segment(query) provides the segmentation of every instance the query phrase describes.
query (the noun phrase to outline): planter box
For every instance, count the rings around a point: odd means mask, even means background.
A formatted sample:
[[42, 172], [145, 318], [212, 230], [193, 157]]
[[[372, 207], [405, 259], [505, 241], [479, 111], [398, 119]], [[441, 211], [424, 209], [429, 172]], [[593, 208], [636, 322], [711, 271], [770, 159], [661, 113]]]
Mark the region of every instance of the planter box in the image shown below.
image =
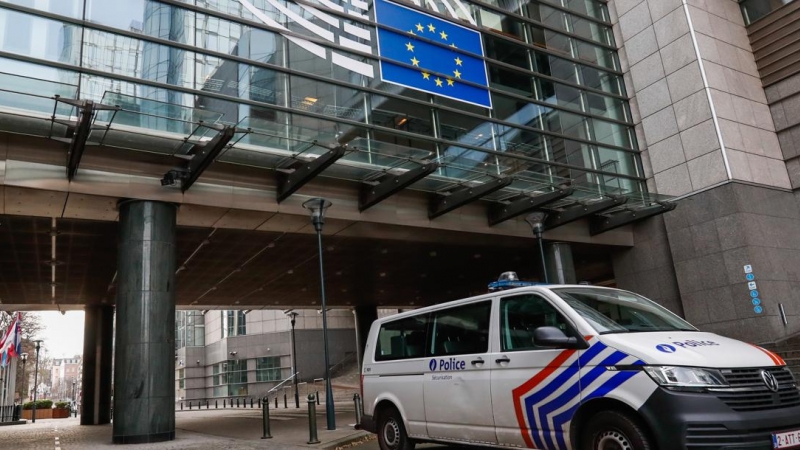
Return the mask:
[[[69, 418], [70, 416], [70, 410], [68, 409], [53, 409], [52, 412], [52, 417], [55, 418]], [[37, 417], [38, 415], [38, 409], [37, 411]]]
[[[36, 419], [48, 419], [53, 418], [53, 409], [38, 409], [37, 407], [36, 414]], [[22, 419], [32, 420], [32, 410], [22, 410]]]

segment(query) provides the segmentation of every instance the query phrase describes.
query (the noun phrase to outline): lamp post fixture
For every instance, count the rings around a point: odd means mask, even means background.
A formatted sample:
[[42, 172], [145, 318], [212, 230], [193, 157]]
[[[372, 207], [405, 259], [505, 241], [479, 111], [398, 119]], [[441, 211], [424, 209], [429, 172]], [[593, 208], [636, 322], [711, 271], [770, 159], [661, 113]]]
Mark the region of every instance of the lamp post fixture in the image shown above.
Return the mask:
[[28, 357], [28, 353], [23, 353], [19, 356], [23, 364], [23, 372], [22, 381], [23, 393], [24, 397], [23, 398], [23, 402], [28, 399], [28, 394], [26, 374], [26, 364]]
[[322, 237], [321, 233], [324, 223], [324, 215], [326, 211], [333, 203], [323, 198], [313, 198], [303, 203], [302, 206], [310, 211], [311, 217], [311, 221], [317, 233], [320, 273], [320, 281], [322, 308], [324, 353], [325, 365], [326, 393], [326, 408], [327, 430], [335, 430], [335, 415], [330, 375], [330, 368], [328, 344], [327, 329], [327, 311], [324, 280], [323, 255], [322, 248]]
[[35, 340], [35, 348], [36, 352], [35, 359], [35, 364], [34, 387], [34, 396], [32, 410], [32, 423], [35, 423], [36, 419], [36, 405], [38, 388], [38, 370], [39, 354], [41, 346], [42, 340]]
[[296, 348], [296, 337], [295, 332], [296, 318], [299, 314], [295, 311], [291, 311], [287, 313], [291, 320], [291, 329], [292, 351], [292, 364], [294, 379], [294, 394], [295, 398], [296, 408], [300, 407], [299, 399], [298, 380], [297, 371]]
[[549, 284], [544, 250], [542, 234], [544, 230], [544, 222], [547, 217], [547, 213], [541, 212], [533, 212], [526, 217], [525, 221], [530, 225], [533, 232], [538, 241], [542, 265], [544, 282]]

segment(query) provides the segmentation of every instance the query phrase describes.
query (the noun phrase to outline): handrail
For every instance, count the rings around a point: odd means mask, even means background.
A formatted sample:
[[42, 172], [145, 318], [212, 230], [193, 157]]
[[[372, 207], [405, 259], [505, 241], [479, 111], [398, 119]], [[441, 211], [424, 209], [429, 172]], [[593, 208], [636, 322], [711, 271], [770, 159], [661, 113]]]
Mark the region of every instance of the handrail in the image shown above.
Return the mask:
[[267, 391], [266, 395], [263, 397], [269, 397], [269, 396], [272, 392], [277, 390], [282, 385], [296, 377], [299, 373], [300, 372], [295, 372], [295, 373], [291, 375], [276, 385], [271, 388], [271, 389]]

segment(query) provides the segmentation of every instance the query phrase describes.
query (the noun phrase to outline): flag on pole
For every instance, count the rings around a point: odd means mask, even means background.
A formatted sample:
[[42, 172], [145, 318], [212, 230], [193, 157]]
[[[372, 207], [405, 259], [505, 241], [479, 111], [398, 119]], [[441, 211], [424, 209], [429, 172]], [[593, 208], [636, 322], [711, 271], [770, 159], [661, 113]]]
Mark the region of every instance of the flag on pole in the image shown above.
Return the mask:
[[19, 356], [21, 352], [21, 342], [22, 338], [21, 327], [21, 313], [17, 312], [12, 322], [0, 342], [0, 366], [5, 367], [7, 366], [10, 359]]

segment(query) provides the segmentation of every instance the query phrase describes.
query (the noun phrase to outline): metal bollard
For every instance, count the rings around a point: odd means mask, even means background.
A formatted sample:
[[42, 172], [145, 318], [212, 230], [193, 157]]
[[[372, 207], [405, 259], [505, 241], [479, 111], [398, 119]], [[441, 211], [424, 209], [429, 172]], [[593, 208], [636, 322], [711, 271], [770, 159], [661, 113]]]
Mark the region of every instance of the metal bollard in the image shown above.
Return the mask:
[[319, 391], [317, 390], [315, 394], [316, 398], [316, 404], [319, 405], [320, 405]]
[[309, 439], [308, 444], [316, 444], [320, 442], [317, 435], [316, 414], [316, 402], [318, 398], [315, 400], [315, 394], [308, 394], [308, 403], [309, 425]]
[[210, 409], [209, 403], [208, 399], [206, 402], [207, 410]]
[[218, 400], [215, 399], [215, 409], [218, 409]]
[[183, 409], [183, 401], [182, 403], [181, 401], [180, 406], [181, 412]]
[[285, 409], [288, 408], [287, 395], [285, 391], [284, 392], [284, 407]]
[[357, 393], [355, 393], [353, 398], [355, 406], [355, 410], [356, 426], [358, 426], [361, 424], [362, 412], [362, 408], [360, 395]]
[[240, 406], [239, 403], [239, 398], [237, 398], [236, 401], [236, 407], [238, 408]]
[[272, 438], [270, 431], [269, 412], [269, 403], [267, 398], [265, 398], [264, 402], [265, 408], [264, 406], [262, 415], [263, 421], [263, 435], [260, 439], [267, 439]]
[[278, 407], [278, 398], [276, 394], [275, 399], [275, 409], [279, 408]]
[[252, 410], [253, 407], [253, 398], [251, 398], [250, 401], [250, 406]]

